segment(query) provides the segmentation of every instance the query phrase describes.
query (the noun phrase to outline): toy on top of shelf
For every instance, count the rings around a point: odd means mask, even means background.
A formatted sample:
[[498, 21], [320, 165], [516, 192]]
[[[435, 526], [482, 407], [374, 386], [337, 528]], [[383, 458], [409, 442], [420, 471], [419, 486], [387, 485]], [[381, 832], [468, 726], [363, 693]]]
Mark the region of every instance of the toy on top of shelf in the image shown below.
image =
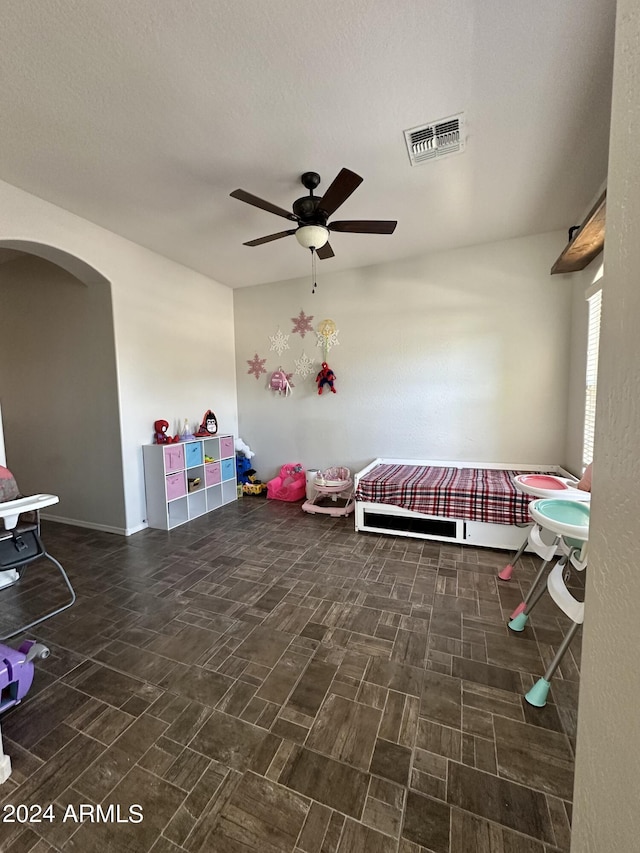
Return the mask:
[[215, 415], [210, 409], [205, 412], [201, 425], [195, 435], [195, 437], [204, 437], [216, 435], [218, 428], [218, 423]]
[[321, 370], [316, 377], [316, 382], [318, 385], [318, 394], [321, 395], [325, 384], [328, 386], [332, 393], [336, 393], [336, 389], [334, 387], [334, 382], [337, 378], [332, 369], [328, 366], [327, 362], [322, 362]]
[[167, 434], [168, 427], [169, 425], [167, 420], [157, 420], [154, 422], [155, 438], [155, 443], [159, 444], [176, 443], [180, 441], [180, 437], [176, 435], [172, 437]]
[[189, 422], [186, 417], [184, 420], [183, 426], [180, 432], [180, 441], [190, 441], [195, 437], [191, 431], [189, 426]]

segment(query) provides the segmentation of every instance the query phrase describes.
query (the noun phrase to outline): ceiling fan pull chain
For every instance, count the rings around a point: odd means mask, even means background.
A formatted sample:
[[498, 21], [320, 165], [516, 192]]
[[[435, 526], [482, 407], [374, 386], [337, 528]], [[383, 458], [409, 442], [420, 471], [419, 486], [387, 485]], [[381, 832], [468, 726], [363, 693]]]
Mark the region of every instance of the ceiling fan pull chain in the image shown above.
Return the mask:
[[317, 285], [316, 276], [316, 255], [315, 248], [311, 247], [310, 251], [312, 256], [312, 294], [315, 294], [316, 289]]

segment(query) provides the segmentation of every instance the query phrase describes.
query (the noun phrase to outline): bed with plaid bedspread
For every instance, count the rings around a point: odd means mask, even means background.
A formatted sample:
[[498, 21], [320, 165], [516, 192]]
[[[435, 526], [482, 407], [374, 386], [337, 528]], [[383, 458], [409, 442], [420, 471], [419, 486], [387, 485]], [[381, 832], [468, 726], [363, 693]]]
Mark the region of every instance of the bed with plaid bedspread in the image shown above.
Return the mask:
[[356, 500], [365, 503], [393, 505], [426, 515], [499, 524], [520, 525], [530, 523], [528, 508], [531, 498], [516, 490], [512, 478], [524, 471], [474, 468], [460, 468], [381, 463], [359, 480], [355, 496]]

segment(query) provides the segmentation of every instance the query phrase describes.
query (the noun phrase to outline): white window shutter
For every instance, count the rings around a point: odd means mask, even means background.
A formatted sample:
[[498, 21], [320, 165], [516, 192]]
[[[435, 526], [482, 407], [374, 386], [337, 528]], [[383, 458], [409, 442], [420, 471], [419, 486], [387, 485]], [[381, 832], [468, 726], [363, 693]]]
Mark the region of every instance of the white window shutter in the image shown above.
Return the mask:
[[602, 290], [599, 290], [588, 298], [589, 309], [587, 350], [585, 412], [583, 451], [583, 466], [585, 467], [593, 461], [593, 451], [595, 427], [597, 379], [601, 313]]

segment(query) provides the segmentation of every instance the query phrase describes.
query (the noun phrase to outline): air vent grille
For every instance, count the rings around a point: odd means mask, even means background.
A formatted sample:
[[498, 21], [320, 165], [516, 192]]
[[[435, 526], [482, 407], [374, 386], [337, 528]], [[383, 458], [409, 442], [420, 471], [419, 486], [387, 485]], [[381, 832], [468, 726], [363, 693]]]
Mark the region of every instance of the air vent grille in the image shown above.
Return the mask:
[[415, 166], [436, 159], [462, 152], [466, 146], [463, 132], [464, 124], [464, 114], [459, 114], [404, 131], [405, 139], [411, 163]]

